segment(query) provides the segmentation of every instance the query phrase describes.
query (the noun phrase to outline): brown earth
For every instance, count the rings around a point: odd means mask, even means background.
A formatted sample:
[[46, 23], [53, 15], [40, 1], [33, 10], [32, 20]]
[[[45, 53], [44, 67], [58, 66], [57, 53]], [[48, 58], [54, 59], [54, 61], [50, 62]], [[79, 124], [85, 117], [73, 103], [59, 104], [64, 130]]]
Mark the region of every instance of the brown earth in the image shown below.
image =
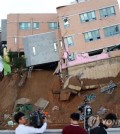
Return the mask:
[[[78, 111], [78, 107], [82, 102], [83, 104], [84, 96], [87, 94], [95, 93], [96, 95], [96, 99], [90, 103], [93, 109], [94, 114], [96, 114], [100, 107], [104, 107], [108, 109], [108, 112], [113, 112], [117, 114], [119, 118], [120, 116], [120, 86], [116, 87], [112, 94], [102, 93], [100, 93], [100, 88], [94, 90], [90, 90], [80, 91], [80, 95], [71, 95], [69, 101], [60, 101], [60, 96], [59, 92], [57, 94], [53, 94], [54, 91], [58, 91], [60, 90], [61, 86], [60, 84], [59, 77], [54, 75], [52, 71], [38, 70], [40, 71], [33, 71], [31, 75], [31, 77], [28, 77], [24, 86], [25, 87], [20, 88], [18, 87], [19, 77], [17, 74], [11, 74], [10, 76], [6, 76], [0, 83], [0, 114], [1, 118], [0, 121], [2, 121], [2, 125], [0, 125], [0, 129], [8, 129], [7, 125], [6, 124], [2, 119], [3, 118], [3, 114], [7, 113], [12, 114], [14, 105], [16, 99], [22, 98], [26, 98], [30, 99], [32, 103], [35, 103], [38, 99], [42, 97], [50, 102], [48, 106], [44, 111], [48, 111], [49, 115], [48, 122], [48, 127], [51, 128], [61, 128], [65, 125], [69, 123], [69, 115], [73, 112]], [[115, 78], [111, 78], [99, 80], [84, 80], [84, 83], [103, 83], [107, 83], [111, 80], [116, 83], [120, 83], [120, 74]], [[51, 109], [55, 106], [59, 106], [59, 110], [54, 111]]]

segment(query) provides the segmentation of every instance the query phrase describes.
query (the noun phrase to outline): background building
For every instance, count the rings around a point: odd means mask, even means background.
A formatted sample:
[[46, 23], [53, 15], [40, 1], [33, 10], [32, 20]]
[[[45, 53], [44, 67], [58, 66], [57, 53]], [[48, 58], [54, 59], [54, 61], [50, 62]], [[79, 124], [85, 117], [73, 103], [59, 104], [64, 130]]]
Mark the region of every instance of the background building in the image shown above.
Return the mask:
[[52, 13], [48, 14], [9, 14], [7, 17], [7, 50], [10, 51], [16, 51], [18, 52], [23, 51], [23, 44], [22, 39], [25, 35], [26, 36], [37, 34], [44, 33], [44, 32], [57, 31], [58, 27], [57, 16], [57, 14], [53, 14]]

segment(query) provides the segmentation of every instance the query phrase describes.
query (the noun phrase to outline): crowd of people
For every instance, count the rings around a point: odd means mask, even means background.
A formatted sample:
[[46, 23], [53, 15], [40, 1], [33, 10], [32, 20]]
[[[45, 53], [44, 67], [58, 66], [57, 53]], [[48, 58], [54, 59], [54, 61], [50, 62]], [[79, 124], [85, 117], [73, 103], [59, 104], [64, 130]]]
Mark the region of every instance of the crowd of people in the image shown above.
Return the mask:
[[[117, 119], [116, 115], [112, 113], [107, 114], [104, 119], [102, 119], [98, 116], [91, 116], [89, 117], [87, 122], [89, 127], [89, 132], [88, 129], [84, 128], [79, 125], [80, 114], [78, 113], [72, 113], [70, 116], [70, 125], [65, 126], [62, 131], [62, 134], [107, 134], [107, 133], [106, 129], [110, 127], [113, 127], [115, 124], [115, 122]], [[19, 112], [14, 115], [14, 120], [18, 123], [18, 127], [15, 130], [15, 134], [31, 134], [40, 133], [44, 133], [47, 127], [47, 119], [45, 116], [43, 120], [43, 125], [39, 128], [34, 128], [36, 127], [29, 126], [29, 123], [25, 116], [25, 114], [21, 112]]]

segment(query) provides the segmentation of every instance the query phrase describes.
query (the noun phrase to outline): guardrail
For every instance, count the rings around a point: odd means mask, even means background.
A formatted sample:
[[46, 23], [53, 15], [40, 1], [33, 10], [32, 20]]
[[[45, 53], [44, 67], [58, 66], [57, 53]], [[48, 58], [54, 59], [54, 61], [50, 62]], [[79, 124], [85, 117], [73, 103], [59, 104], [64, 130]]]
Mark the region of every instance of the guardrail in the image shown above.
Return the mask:
[[[63, 129], [47, 129], [45, 133], [43, 134], [61, 134], [62, 130]], [[120, 134], [120, 128], [110, 128], [106, 130], [108, 131], [107, 132], [110, 134]], [[0, 130], [0, 134], [14, 134], [16, 133], [12, 130]]]

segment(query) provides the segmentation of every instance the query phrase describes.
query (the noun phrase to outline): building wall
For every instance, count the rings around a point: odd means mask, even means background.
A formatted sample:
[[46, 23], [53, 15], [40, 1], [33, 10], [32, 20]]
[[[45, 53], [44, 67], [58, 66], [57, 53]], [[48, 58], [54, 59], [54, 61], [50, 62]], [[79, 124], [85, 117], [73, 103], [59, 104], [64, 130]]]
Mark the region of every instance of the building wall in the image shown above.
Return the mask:
[[26, 60], [26, 66], [31, 66], [41, 64], [53, 62], [59, 61], [58, 45], [57, 45], [55, 32], [47, 32], [47, 33], [35, 35], [24, 37], [23, 40], [24, 49]]
[[[59, 30], [53, 29], [49, 29], [48, 24], [50, 22], [57, 22], [57, 14], [51, 13], [49, 14], [9, 14], [7, 17], [7, 51], [11, 50], [12, 51], [23, 51], [23, 47], [22, 38], [25, 36], [36, 34], [47, 32], [54, 31], [56, 31], [56, 35], [58, 31]], [[34, 22], [38, 22], [39, 24], [39, 28], [37, 29], [33, 29], [32, 27], [28, 30], [23, 30], [19, 28], [19, 23], [21, 22], [28, 22], [33, 25]]]
[[113, 57], [115, 58], [110, 58], [106, 60], [101, 60], [89, 63], [83, 64], [79, 64], [79, 65], [68, 68], [68, 71], [69, 75], [74, 76], [78, 76], [76, 75], [82, 74], [81, 79], [95, 79], [110, 78], [115, 77], [113, 78], [117, 77], [117, 76], [120, 72], [120, 57]]
[[[115, 45], [116, 44], [120, 44], [120, 34], [115, 35], [110, 37], [105, 37], [104, 35], [103, 28], [114, 25], [118, 24], [120, 30], [120, 13], [118, 4], [117, 0], [104, 0], [106, 1], [100, 0], [88, 0], [88, 1], [70, 5], [66, 6], [58, 7], [57, 10], [60, 28], [61, 30], [61, 34], [63, 38], [70, 36], [72, 36], [74, 43], [74, 45], [69, 47], [68, 46], [66, 42], [65, 43], [66, 48], [70, 53], [75, 52], [87, 52], [95, 50], [109, 46]], [[99, 29], [100, 33], [100, 39], [98, 40], [87, 42], [85, 42], [83, 33], [94, 30], [96, 29]], [[116, 15], [114, 16], [107, 17], [103, 18], [100, 17], [99, 9], [104, 7], [108, 7], [110, 6], [114, 6], [115, 8]], [[91, 11], [92, 11], [95, 10], [96, 18], [96, 20], [82, 23], [80, 20], [79, 14]], [[69, 23], [70, 26], [66, 28], [64, 28], [64, 23], [63, 19], [67, 16]]]
[[6, 19], [2, 19], [1, 22], [1, 34], [2, 32], [1, 37], [1, 41], [7, 41], [7, 20]]

